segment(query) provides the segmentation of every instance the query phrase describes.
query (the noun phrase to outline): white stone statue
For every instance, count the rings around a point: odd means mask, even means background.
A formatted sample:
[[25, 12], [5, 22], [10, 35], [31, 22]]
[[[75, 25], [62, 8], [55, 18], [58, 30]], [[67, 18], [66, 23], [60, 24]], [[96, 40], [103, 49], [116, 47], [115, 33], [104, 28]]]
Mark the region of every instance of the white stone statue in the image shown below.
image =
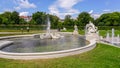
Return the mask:
[[78, 32], [78, 28], [76, 24], [74, 27], [73, 35], [74, 34], [80, 34]]
[[99, 34], [98, 29], [93, 23], [89, 22], [90, 23], [86, 25], [85, 30], [85, 35], [87, 40], [96, 39], [94, 40], [99, 41], [100, 37], [99, 39]]
[[65, 32], [67, 30], [64, 26], [63, 29]]
[[78, 31], [78, 28], [76, 24], [74, 27], [75, 31]]
[[89, 22], [89, 24], [87, 24], [85, 29], [86, 33], [86, 34], [97, 33], [98, 28], [96, 27], [95, 26], [92, 22]]

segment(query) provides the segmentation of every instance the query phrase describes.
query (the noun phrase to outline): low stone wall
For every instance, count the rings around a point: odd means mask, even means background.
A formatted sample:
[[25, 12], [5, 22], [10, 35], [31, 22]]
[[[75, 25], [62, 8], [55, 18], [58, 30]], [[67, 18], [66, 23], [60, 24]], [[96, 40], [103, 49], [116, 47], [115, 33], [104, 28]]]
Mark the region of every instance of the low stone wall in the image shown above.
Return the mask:
[[96, 44], [96, 40], [95, 39], [91, 40], [87, 40], [91, 43], [83, 47], [72, 49], [60, 51], [48, 52], [34, 53], [13, 53], [0, 51], [0, 58], [14, 59], [21, 60], [25, 60], [38, 59], [43, 59], [56, 58], [67, 56], [78, 54], [91, 50], [94, 48], [95, 48]]

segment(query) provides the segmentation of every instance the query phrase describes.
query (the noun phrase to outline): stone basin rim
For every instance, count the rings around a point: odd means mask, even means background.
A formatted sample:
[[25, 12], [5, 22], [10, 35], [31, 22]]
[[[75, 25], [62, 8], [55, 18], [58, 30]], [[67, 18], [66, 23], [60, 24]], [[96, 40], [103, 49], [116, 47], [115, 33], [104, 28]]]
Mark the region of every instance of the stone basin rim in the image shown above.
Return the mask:
[[[52, 52], [37, 52], [37, 53], [12, 53], [12, 52], [5, 52], [0, 50], [0, 57], [2, 57], [2, 58], [9, 58], [9, 59], [24, 59], [24, 58], [20, 58], [22, 56], [23, 57], [24, 56], [25, 57], [25, 56], [31, 56], [31, 58], [28, 58], [28, 59], [38, 59], [38, 58], [33, 58], [32, 56], [36, 57], [35, 56], [47, 56], [47, 55], [50, 55], [50, 56], [54, 55], [52, 58], [55, 58], [55, 55], [62, 55], [62, 54], [66, 54], [67, 56], [69, 56], [67, 55], [68, 53], [76, 52], [76, 51], [79, 51], [81, 50], [84, 51], [82, 53], [93, 49], [96, 46], [96, 42], [95, 39], [92, 39], [92, 40], [86, 40], [90, 42], [88, 45], [82, 47], [79, 47], [80, 48], [68, 49], [68, 50], [61, 50], [61, 51], [52, 51]], [[9, 38], [15, 38], [15, 37], [33, 36], [33, 35], [17, 35], [17, 36], [8, 36], [6, 37], [7, 40], [7, 37]], [[66, 34], [73, 34], [71, 32], [62, 32]], [[9, 58], [9, 57], [7, 57], [7, 56], [12, 56], [15, 57], [15, 58]], [[6, 57], [1, 56], [2, 55], [6, 56]], [[3, 39], [5, 39], [5, 37], [3, 37]], [[1, 40], [2, 38], [0, 38]], [[18, 57], [16, 58], [16, 56]], [[48, 56], [47, 58], [49, 58]], [[88, 49], [86, 50], [86, 49]], [[92, 47], [92, 48], [91, 48]], [[89, 48], [90, 48], [90, 49]], [[81, 53], [81, 52], [80, 53]], [[72, 54], [71, 54], [72, 55]], [[43, 58], [43, 57], [42, 57]], [[50, 58], [51, 58], [51, 57]], [[27, 58], [26, 59], [27, 59]]]

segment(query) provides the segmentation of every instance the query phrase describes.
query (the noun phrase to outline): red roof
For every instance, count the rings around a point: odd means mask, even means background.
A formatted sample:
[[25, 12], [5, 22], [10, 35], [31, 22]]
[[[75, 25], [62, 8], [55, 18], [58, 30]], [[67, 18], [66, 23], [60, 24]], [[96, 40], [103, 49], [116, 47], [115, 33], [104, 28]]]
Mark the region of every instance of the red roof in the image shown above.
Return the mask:
[[29, 16], [20, 16], [20, 18], [29, 18]]

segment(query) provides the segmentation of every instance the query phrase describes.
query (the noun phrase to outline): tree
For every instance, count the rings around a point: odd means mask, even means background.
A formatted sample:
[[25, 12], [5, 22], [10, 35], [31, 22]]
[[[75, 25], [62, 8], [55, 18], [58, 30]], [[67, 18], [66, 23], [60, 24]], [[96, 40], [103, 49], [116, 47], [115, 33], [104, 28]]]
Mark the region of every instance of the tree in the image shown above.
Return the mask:
[[3, 18], [2, 24], [6, 25], [10, 24], [8, 22], [8, 19], [7, 18]]
[[37, 13], [33, 13], [32, 18], [36, 23], [37, 24], [45, 24], [46, 20], [46, 13], [44, 12], [35, 12]]
[[51, 15], [49, 14], [51, 25], [52, 28], [56, 28], [58, 25], [59, 19], [60, 18], [54, 15]]
[[101, 26], [105, 25], [103, 26], [116, 26], [120, 25], [120, 13], [118, 12], [114, 12], [112, 13], [107, 13], [103, 14], [97, 19], [95, 21], [97, 25]]
[[1, 25], [3, 20], [1, 14], [0, 16], [0, 23]]
[[63, 27], [63, 23], [62, 22], [58, 22], [58, 26], [56, 26], [60, 29], [64, 28]]
[[30, 21], [29, 22], [30, 25], [35, 25], [37, 23], [33, 20], [32, 20]]
[[11, 22], [11, 12], [3, 12], [5, 13], [1, 14], [3, 22], [2, 23], [6, 25], [10, 24]]
[[[105, 25], [105, 22], [107, 22], [109, 19], [106, 18], [109, 18], [109, 13], [106, 14], [103, 14], [99, 18], [94, 21], [96, 22], [96, 25], [101, 26]], [[110, 23], [106, 25], [110, 25]], [[105, 20], [106, 19], [106, 20]]]
[[73, 26], [74, 24], [74, 19], [71, 18], [71, 15], [66, 15], [64, 21], [63, 25], [66, 26]]
[[19, 21], [20, 21], [19, 14], [18, 12], [14, 11], [11, 13], [11, 23], [14, 24], [20, 24]]
[[11, 12], [5, 12], [2, 14], [0, 16], [2, 23], [0, 24], [6, 24], [4, 25], [13, 24], [19, 24], [19, 13], [15, 11]]
[[88, 21], [93, 21], [93, 19], [90, 15], [90, 14], [86, 12], [83, 12], [79, 14], [77, 18], [78, 23], [77, 21], [77, 23], [80, 27], [81, 25], [84, 26], [88, 23], [90, 22]]
[[21, 25], [28, 23], [22, 18], [19, 19], [19, 24], [23, 24]]

